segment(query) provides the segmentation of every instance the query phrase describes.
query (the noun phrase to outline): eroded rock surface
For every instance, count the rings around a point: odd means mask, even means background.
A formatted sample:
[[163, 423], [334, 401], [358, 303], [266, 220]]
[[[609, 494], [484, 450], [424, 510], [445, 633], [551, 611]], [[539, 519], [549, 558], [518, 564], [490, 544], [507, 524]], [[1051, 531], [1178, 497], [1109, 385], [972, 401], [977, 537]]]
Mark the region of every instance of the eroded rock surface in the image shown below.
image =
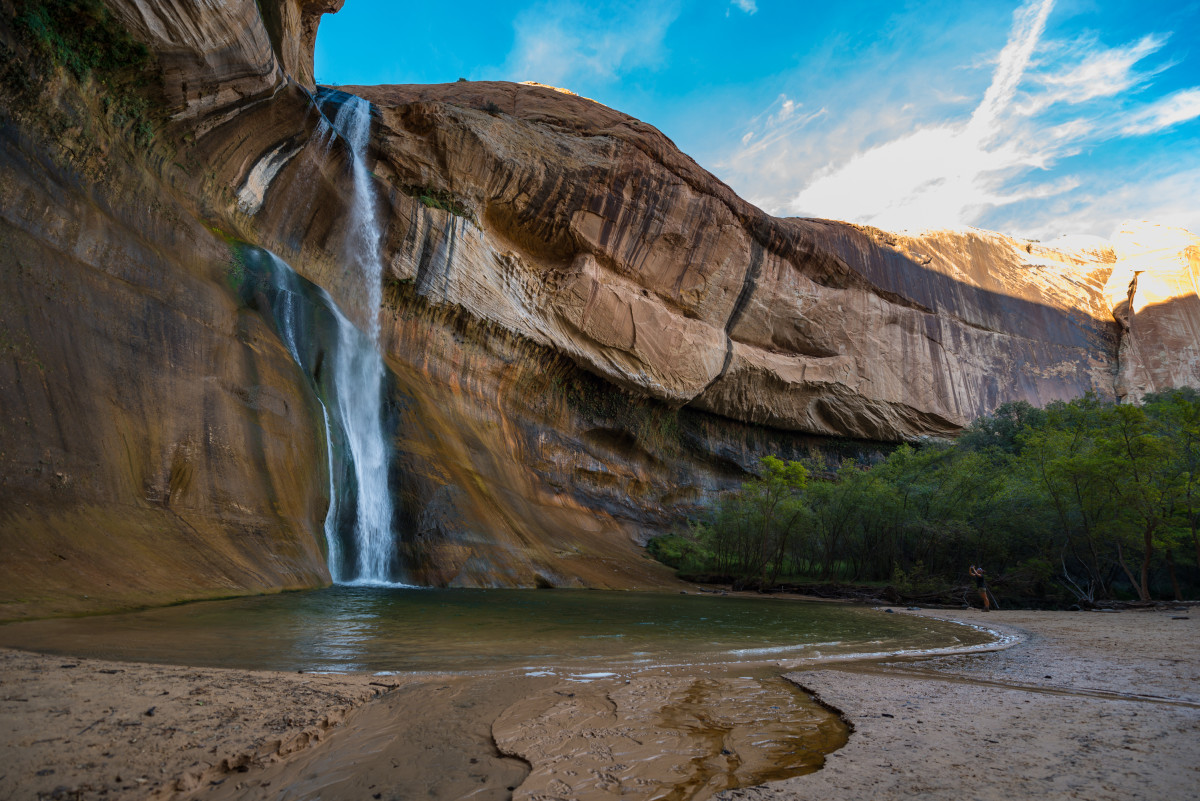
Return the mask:
[[442, 218], [443, 231], [430, 231], [423, 212], [393, 195], [393, 275], [434, 302], [450, 304], [559, 351], [611, 382], [675, 406], [688, 405], [739, 421], [817, 434], [892, 441], [930, 434], [947, 435], [1008, 399], [1042, 404], [1092, 391], [1111, 397], [1117, 333], [1101, 292], [1114, 260], [1111, 248], [1094, 242], [1079, 250], [1060, 250], [979, 231], [939, 232], [909, 238], [831, 221], [774, 219], [751, 206], [681, 153], [654, 128], [588, 100], [543, 86], [466, 82], [439, 86], [346, 87], [378, 104], [380, 115], [378, 176], [393, 187], [416, 187], [455, 198], [470, 219]]
[[[927, 435], [945, 436], [1006, 401], [1125, 396], [1197, 380], [1191, 306], [1154, 301], [1133, 240], [1048, 246], [974, 230], [906, 237], [832, 221], [771, 218], [744, 201], [651, 126], [584, 98], [541, 85], [483, 82], [428, 86], [344, 87], [375, 104], [369, 163], [374, 197], [385, 223], [383, 305], [373, 309], [344, 259], [352, 185], [348, 151], [325, 118], [346, 96], [312, 86], [312, 46], [321, 14], [338, 8], [339, 0], [228, 0], [220, 8], [176, 0], [110, 0], [115, 19], [150, 51], [150, 143], [110, 110], [104, 87], [59, 70], [40, 84], [38, 101], [19, 103], [22, 83], [8, 79], [0, 141], [4, 275], [10, 290], [2, 314], [3, 534], [6, 615], [41, 614], [320, 584], [328, 473], [320, 409], [306, 376], [293, 365], [267, 308], [239, 296], [236, 246], [267, 247], [325, 290], [359, 326], [377, 314], [390, 375], [388, 406], [397, 533], [413, 579], [439, 585], [654, 587], [670, 579], [640, 551], [646, 536], [680, 522], [771, 453], [796, 458], [814, 447], [852, 452]], [[1194, 291], [1195, 238], [1177, 242], [1170, 279], [1157, 294]], [[0, 38], [18, 70], [27, 62], [7, 2]], [[1135, 272], [1139, 287], [1129, 308], [1109, 303]]]
[[[177, 151], [161, 132], [151, 148], [111, 113], [96, 82], [77, 82], [62, 70], [42, 73], [41, 95], [31, 102], [18, 82], [6, 82], [0, 138], [0, 265], [5, 291], [0, 301], [0, 611], [0, 618], [64, 614], [319, 585], [328, 581], [322, 530], [329, 490], [320, 408], [269, 320], [240, 303], [229, 284], [238, 267], [227, 244], [201, 210], [203, 193], [170, 180]], [[246, 94], [272, 92], [284, 83], [252, 1], [227, 4], [224, 15], [200, 10], [190, 3], [113, 3], [112, 7], [150, 47], [168, 107], [184, 127], [215, 108], [246, 102]], [[12, 71], [34, 63], [6, 4], [0, 32]]]

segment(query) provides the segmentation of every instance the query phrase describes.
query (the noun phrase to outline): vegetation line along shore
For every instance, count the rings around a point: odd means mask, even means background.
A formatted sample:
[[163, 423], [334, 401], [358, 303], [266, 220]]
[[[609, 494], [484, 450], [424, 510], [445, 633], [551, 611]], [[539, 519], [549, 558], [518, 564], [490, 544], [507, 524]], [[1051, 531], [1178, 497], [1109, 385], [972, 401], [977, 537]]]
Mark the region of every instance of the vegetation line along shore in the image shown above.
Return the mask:
[[762, 460], [761, 475], [721, 499], [707, 519], [650, 542], [650, 552], [691, 579], [729, 582], [738, 587], [766, 589], [790, 582], [848, 582], [889, 586], [902, 597], [957, 603], [976, 597], [966, 571], [970, 564], [984, 565], [992, 588], [1002, 596], [1020, 603], [1089, 605], [1105, 600], [1193, 597], [1200, 580], [1200, 395], [1190, 388], [1148, 395], [1140, 405], [1107, 403], [1092, 395], [1038, 409], [1024, 402], [1009, 403], [975, 422], [954, 442], [935, 440], [899, 447], [886, 457], [832, 463], [818, 456], [802, 461]]

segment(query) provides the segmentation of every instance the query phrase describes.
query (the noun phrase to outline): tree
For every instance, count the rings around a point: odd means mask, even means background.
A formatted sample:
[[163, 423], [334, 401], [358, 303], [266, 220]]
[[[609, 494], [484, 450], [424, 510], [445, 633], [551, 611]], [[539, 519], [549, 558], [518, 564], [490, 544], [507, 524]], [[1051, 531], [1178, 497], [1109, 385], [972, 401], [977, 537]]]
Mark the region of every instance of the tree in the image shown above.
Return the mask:
[[1144, 400], [1145, 407], [1162, 435], [1172, 443], [1173, 467], [1176, 484], [1176, 507], [1174, 511], [1174, 526], [1191, 541], [1197, 566], [1200, 567], [1200, 394], [1192, 389], [1178, 389], [1146, 396]]
[[761, 461], [762, 474], [722, 500], [714, 522], [714, 546], [721, 571], [761, 585], [775, 583], [788, 554], [788, 543], [805, 511], [801, 494], [807, 484], [808, 474], [803, 464], [793, 461], [785, 462], [773, 456], [766, 456]]
[[920, 575], [926, 588], [960, 583], [967, 563], [986, 563], [990, 575], [1025, 595], [1045, 596], [1054, 580], [1081, 601], [1113, 596], [1127, 582], [1140, 599], [1148, 599], [1166, 576], [1177, 599], [1200, 575], [1200, 392], [1175, 390], [1147, 397], [1144, 405], [1110, 403], [1090, 394], [1074, 401], [1051, 403], [1043, 411], [1021, 403], [1005, 404], [992, 415], [974, 422], [958, 442], [932, 441], [902, 445], [874, 466], [824, 460], [809, 474], [804, 465], [771, 457], [762, 460], [761, 475], [720, 500], [708, 535], [713, 547], [703, 556], [721, 573], [758, 586], [773, 584], [786, 569], [825, 579], [876, 580]]
[[[1166, 528], [1173, 511], [1178, 483], [1173, 480], [1175, 474], [1169, 439], [1157, 432], [1144, 407], [1132, 405], [1121, 405], [1112, 408], [1103, 418], [1109, 424], [1101, 448], [1111, 461], [1110, 481], [1120, 501], [1119, 515], [1128, 519], [1128, 529], [1115, 533], [1120, 563], [1142, 600], [1150, 600], [1149, 573], [1157, 538]], [[1140, 570], [1136, 578], [1121, 548], [1124, 532], [1136, 529], [1140, 535], [1141, 555]]]

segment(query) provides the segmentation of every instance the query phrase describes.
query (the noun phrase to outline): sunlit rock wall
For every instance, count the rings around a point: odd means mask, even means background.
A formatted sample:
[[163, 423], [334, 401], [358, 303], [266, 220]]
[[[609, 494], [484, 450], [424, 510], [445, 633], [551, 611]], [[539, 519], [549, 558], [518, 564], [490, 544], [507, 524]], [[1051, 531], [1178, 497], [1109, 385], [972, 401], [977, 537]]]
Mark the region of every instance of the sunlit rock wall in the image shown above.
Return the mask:
[[1137, 401], [1149, 393], [1182, 386], [1200, 388], [1200, 299], [1197, 295], [1200, 284], [1200, 237], [1181, 229], [1146, 223], [1126, 223], [1113, 239], [1118, 261], [1106, 287], [1109, 302], [1122, 329], [1116, 392], [1125, 400]]
[[[418, 294], [553, 348], [614, 384], [673, 405], [700, 408], [733, 420], [808, 433], [888, 441], [949, 434], [1008, 399], [1042, 404], [1092, 391], [1111, 397], [1117, 332], [1101, 291], [1115, 258], [1102, 244], [1065, 251], [979, 231], [941, 232], [906, 238], [830, 221], [771, 219], [678, 152], [657, 130], [594, 102], [545, 87], [495, 83], [458, 83], [431, 87], [349, 87], [381, 107], [377, 174], [391, 193], [393, 209], [392, 271], [397, 281], [414, 281]], [[454, 199], [464, 216], [415, 214], [405, 192]]]
[[[380, 313], [389, 377], [388, 419], [396, 448], [389, 476], [404, 557], [418, 581], [453, 586], [662, 586], [670, 577], [639, 548], [648, 535], [681, 524], [771, 453], [795, 458], [814, 450], [851, 456], [926, 435], [952, 435], [974, 417], [1012, 399], [1042, 404], [1092, 391], [1108, 398], [1196, 380], [1171, 354], [1196, 352], [1176, 322], [1153, 323], [1154, 300], [1112, 314], [1110, 277], [1132, 249], [1091, 242], [1052, 247], [973, 230], [906, 237], [830, 221], [771, 218], [738, 197], [652, 127], [597, 103], [546, 87], [493, 82], [347, 89], [376, 103], [370, 162], [375, 198], [386, 221], [383, 309], [370, 309], [346, 270], [344, 221], [351, 195], [346, 147], [327, 133], [312, 93], [312, 45], [321, 13], [338, 7], [337, 0], [229, 0], [223, 4], [110, 0], [108, 6], [153, 55], [154, 142], [141, 148], [103, 113], [103, 90], [58, 76], [35, 108], [5, 104], [0, 128], [1, 262], [8, 291], [0, 312], [2, 616], [68, 612], [324, 583], [321, 528], [329, 490], [320, 409], [261, 306], [239, 304], [232, 241], [268, 247], [329, 293], [353, 321]], [[17, 47], [6, 18], [0, 42]]]

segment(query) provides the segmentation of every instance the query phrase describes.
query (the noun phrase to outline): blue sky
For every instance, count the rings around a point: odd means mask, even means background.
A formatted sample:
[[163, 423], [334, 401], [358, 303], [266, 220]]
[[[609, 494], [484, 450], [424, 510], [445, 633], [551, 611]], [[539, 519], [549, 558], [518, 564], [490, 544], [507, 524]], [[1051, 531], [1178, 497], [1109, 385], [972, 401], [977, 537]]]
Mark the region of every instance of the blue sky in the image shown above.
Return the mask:
[[399, 3], [393, 0], [348, 0], [341, 13], [324, 17], [316, 45], [317, 81], [340, 84], [437, 83], [458, 80], [531, 80], [561, 86], [647, 121], [747, 199], [773, 214], [832, 217], [898, 230], [970, 225], [1043, 240], [1063, 234], [1109, 235], [1125, 219], [1147, 219], [1200, 231], [1200, 0], [1032, 0], [1017, 2], [696, 0], [495, 3], [460, 0], [448, 5]]

